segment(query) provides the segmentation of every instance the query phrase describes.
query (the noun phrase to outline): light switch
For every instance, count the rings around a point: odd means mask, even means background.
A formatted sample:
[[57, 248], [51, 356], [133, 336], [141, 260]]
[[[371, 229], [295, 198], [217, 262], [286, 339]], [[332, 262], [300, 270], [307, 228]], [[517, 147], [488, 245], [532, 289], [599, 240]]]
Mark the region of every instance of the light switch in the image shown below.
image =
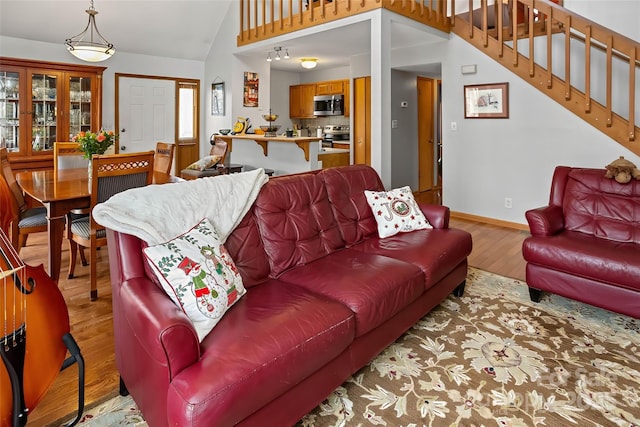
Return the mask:
[[457, 131], [457, 122], [451, 122], [450, 126], [452, 131]]
[[393, 129], [394, 127], [394, 129], [398, 127], [398, 120], [392, 120], [391, 125]]

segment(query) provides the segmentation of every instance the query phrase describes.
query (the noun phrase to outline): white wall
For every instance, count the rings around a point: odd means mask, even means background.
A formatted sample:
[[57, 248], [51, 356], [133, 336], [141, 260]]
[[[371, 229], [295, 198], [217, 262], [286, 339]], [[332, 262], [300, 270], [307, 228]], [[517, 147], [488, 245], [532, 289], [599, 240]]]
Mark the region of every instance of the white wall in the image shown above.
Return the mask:
[[[583, 121], [465, 41], [452, 34], [449, 41], [393, 51], [392, 67], [397, 68], [423, 64], [442, 63], [443, 127], [443, 202], [454, 211], [512, 222], [525, 224], [524, 211], [547, 203], [552, 174], [556, 165], [563, 165], [601, 168], [622, 155], [640, 167], [640, 158]], [[465, 84], [508, 82], [510, 91], [510, 119], [464, 119], [463, 88]], [[638, 2], [621, 1], [617, 3], [616, 18], [622, 28], [637, 30]], [[576, 1], [591, 12], [609, 7], [601, 2]], [[479, 72], [473, 75], [461, 75], [460, 66], [475, 63]], [[417, 176], [409, 178], [404, 184], [395, 179], [399, 173], [394, 165], [393, 186], [410, 185], [417, 180]], [[510, 210], [504, 207], [504, 197], [512, 198], [513, 206]], [[451, 122], [457, 123], [457, 131], [451, 131]], [[399, 144], [393, 132], [392, 146]]]
[[[524, 211], [547, 203], [552, 174], [556, 165], [602, 168], [621, 155], [640, 166], [640, 158], [583, 121], [558, 104], [457, 36], [453, 35], [446, 45], [446, 58], [443, 62], [443, 200], [454, 211], [525, 224]], [[509, 82], [510, 115], [508, 119], [464, 119], [463, 86], [468, 84]], [[460, 67], [466, 64], [477, 64], [477, 74], [462, 76]], [[513, 209], [504, 208], [504, 197], [513, 198]], [[457, 131], [451, 131], [451, 122], [457, 123]]]

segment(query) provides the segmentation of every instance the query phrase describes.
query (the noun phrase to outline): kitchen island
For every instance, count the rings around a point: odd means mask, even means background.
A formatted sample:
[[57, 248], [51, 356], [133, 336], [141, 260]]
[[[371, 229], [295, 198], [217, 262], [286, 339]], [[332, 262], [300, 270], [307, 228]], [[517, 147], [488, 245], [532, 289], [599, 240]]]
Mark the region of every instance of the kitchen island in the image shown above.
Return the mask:
[[228, 145], [227, 153], [227, 162], [231, 162], [245, 165], [245, 170], [257, 167], [275, 170], [277, 175], [310, 171], [324, 167], [335, 166], [336, 160], [341, 164], [349, 164], [349, 150], [340, 150], [340, 153], [333, 151], [325, 151], [321, 147], [322, 137], [302, 137], [268, 136], [252, 134], [238, 134], [236, 135], [216, 135], [215, 137], [226, 141]]
[[268, 157], [268, 146], [269, 142], [275, 142], [294, 143], [303, 150], [305, 160], [308, 161], [310, 160], [311, 143], [322, 141], [322, 137], [304, 137], [268, 136], [253, 134], [240, 134], [238, 135], [221, 135], [215, 137], [227, 141], [228, 147], [228, 151], [232, 151], [232, 143], [233, 139], [244, 140], [252, 140], [262, 147], [264, 155]]

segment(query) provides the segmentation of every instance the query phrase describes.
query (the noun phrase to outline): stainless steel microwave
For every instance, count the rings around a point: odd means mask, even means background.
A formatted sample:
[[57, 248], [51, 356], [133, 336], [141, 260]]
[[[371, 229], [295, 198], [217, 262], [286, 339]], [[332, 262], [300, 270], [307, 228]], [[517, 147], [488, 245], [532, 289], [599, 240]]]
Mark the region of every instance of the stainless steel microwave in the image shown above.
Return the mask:
[[335, 95], [328, 95], [314, 96], [314, 116], [332, 116], [343, 115], [344, 99], [344, 95], [340, 94]]

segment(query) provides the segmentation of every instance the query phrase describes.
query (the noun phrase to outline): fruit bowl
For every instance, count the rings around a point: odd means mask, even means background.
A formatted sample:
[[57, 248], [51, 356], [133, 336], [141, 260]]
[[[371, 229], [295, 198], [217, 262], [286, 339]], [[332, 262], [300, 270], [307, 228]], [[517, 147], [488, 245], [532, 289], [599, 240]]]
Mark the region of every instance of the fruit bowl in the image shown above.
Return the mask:
[[264, 114], [266, 115], [262, 115], [262, 116], [265, 120], [269, 122], [273, 122], [277, 120], [279, 116], [280, 115], [274, 114]]
[[271, 124], [273, 125], [266, 125], [260, 126], [260, 129], [265, 132], [276, 132], [280, 129], [281, 125]]
[[219, 133], [223, 135], [228, 135], [231, 131], [231, 129], [219, 129]]

